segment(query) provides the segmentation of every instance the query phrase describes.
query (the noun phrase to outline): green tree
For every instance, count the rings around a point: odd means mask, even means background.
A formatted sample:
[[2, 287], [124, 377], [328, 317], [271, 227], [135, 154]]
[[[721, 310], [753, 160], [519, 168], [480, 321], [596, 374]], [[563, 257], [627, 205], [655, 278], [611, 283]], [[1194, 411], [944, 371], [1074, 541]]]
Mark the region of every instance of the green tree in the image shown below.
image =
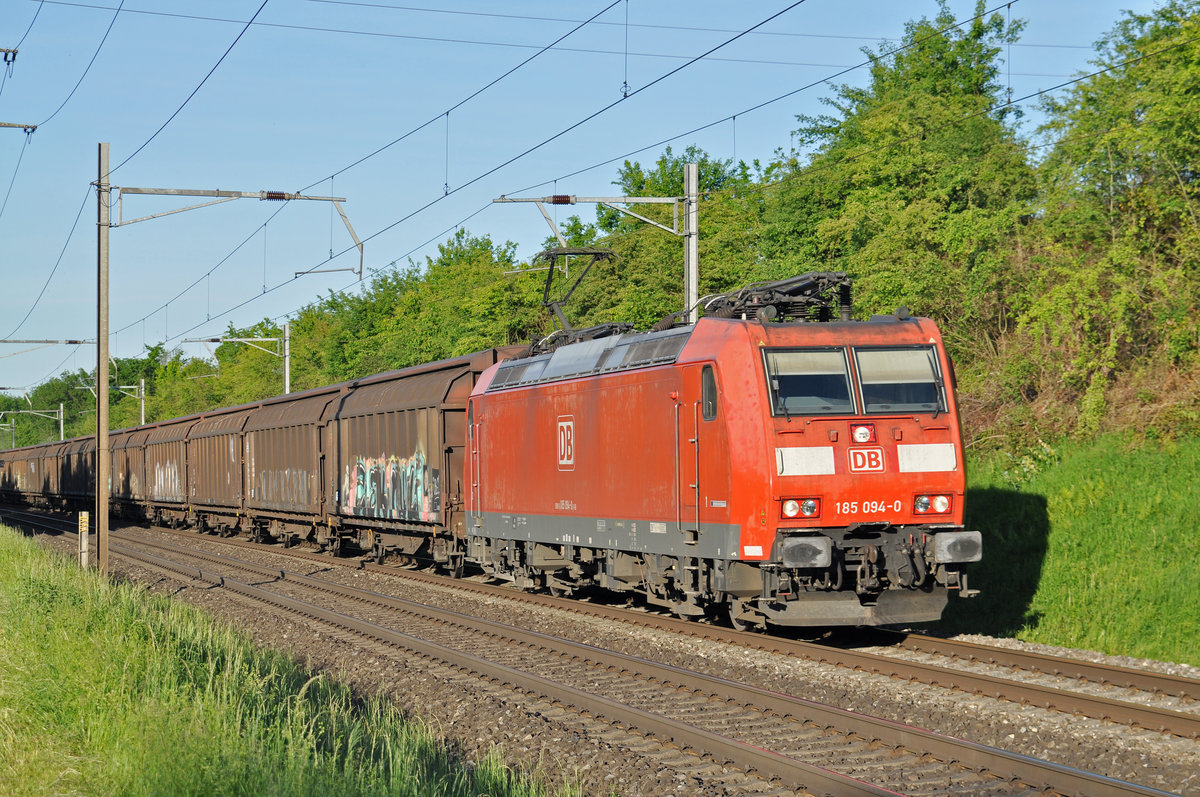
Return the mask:
[[[1048, 141], [1049, 152], [1041, 166], [1042, 199], [1032, 283], [1023, 327], [1036, 358], [1058, 373], [1068, 394], [1081, 395], [1079, 424], [1085, 432], [1099, 429], [1108, 409], [1108, 389], [1121, 378], [1134, 378], [1153, 364], [1164, 370], [1195, 364], [1200, 339], [1196, 297], [1200, 292], [1200, 131], [1195, 114], [1200, 93], [1200, 3], [1173, 0], [1147, 14], [1127, 14], [1099, 44], [1098, 73], [1044, 104], [1050, 120], [1039, 129]], [[1167, 383], [1166, 371], [1161, 369], [1150, 382]], [[1044, 380], [1030, 389], [1051, 389]]]
[[842, 85], [828, 103], [833, 113], [819, 117], [801, 116], [796, 140], [811, 153], [804, 159], [794, 153], [773, 166], [772, 174], [782, 174], [766, 213], [762, 247], [776, 277], [812, 270], [842, 270], [855, 277], [859, 312], [889, 312], [900, 304], [946, 323], [952, 333], [951, 344], [960, 357], [979, 357], [992, 349], [1007, 323], [1007, 278], [1013, 233], [1033, 198], [1035, 185], [1024, 148], [1010, 123], [998, 77], [1001, 46], [1016, 39], [1022, 23], [1006, 24], [1001, 14], [982, 17], [958, 27], [944, 2], [938, 17], [908, 23], [900, 48], [864, 51], [871, 57], [870, 79], [864, 87]]

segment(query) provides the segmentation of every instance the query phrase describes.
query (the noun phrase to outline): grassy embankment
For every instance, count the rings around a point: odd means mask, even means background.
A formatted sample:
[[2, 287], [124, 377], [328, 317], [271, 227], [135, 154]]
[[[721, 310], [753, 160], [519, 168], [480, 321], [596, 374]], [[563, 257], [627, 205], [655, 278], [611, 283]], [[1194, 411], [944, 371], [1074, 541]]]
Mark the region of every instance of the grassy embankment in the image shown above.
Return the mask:
[[984, 561], [972, 567], [971, 586], [984, 590], [982, 595], [967, 601], [952, 600], [943, 629], [1017, 637], [1026, 640], [1200, 665], [1200, 509], [1200, 440], [1148, 441], [1110, 435], [1091, 442], [1046, 446], [1020, 459], [997, 452], [969, 462], [968, 523], [984, 533]]
[[263, 650], [195, 609], [123, 584], [113, 586], [0, 526], [0, 742], [0, 792], [9, 795], [78, 794], [160, 795], [199, 794], [246, 795], [540, 795], [538, 786], [513, 776], [494, 756], [471, 768], [455, 758], [426, 726], [405, 720], [383, 701], [356, 701], [345, 687], [301, 669], [278, 654]]

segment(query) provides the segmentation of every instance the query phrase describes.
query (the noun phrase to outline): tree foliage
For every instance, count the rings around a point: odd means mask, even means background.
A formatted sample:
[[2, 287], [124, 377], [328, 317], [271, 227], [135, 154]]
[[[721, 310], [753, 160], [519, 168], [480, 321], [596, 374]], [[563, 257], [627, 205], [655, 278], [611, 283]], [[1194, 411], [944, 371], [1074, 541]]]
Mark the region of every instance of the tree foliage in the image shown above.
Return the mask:
[[998, 336], [1005, 326], [1004, 277], [1009, 264], [1009, 240], [1034, 194], [1034, 175], [1004, 106], [1003, 91], [997, 80], [1000, 46], [1016, 37], [1020, 24], [1006, 25], [1000, 15], [980, 17], [965, 28], [956, 27], [945, 5], [936, 19], [909, 23], [900, 48], [865, 52], [872, 58], [871, 79], [866, 87], [842, 86], [828, 103], [833, 113], [820, 117], [801, 116], [795, 140], [812, 151], [806, 159], [795, 156], [778, 165], [784, 174], [769, 212], [764, 238], [767, 258], [784, 274], [815, 270], [843, 270], [855, 278], [860, 308], [887, 313], [900, 304], [944, 322], [953, 318], [959, 355]]
[[1194, 363], [1198, 345], [1196, 296], [1200, 293], [1200, 171], [1200, 127], [1196, 124], [1200, 97], [1200, 20], [1197, 3], [1172, 1], [1147, 14], [1127, 14], [1100, 43], [1095, 74], [1045, 104], [1049, 121], [1040, 129], [1050, 148], [1041, 169], [1040, 236], [1030, 272], [1035, 281], [1023, 324], [1036, 358], [1060, 366], [1067, 384], [1082, 393], [1079, 422], [1085, 431], [1098, 429], [1108, 408], [1107, 395], [1114, 380], [1133, 363], [1157, 360], [1170, 367]]
[[[1086, 433], [1121, 424], [1161, 434], [1200, 431], [1200, 316], [1200, 200], [1197, 181], [1200, 158], [1200, 0], [1167, 0], [1152, 13], [1124, 15], [1097, 47], [1096, 72], [1044, 103], [1045, 121], [1032, 142], [1023, 138], [1000, 81], [1003, 47], [1019, 37], [1021, 25], [976, 6], [977, 18], [957, 27], [944, 2], [935, 18], [909, 22], [900, 46], [865, 50], [872, 61], [866, 82], [836, 88], [824, 116], [799, 116], [792, 147], [765, 165], [734, 163], [690, 145], [677, 155], [669, 146], [650, 165], [628, 160], [616, 170], [615, 188], [624, 196], [683, 197], [683, 164], [699, 163], [701, 295], [810, 271], [847, 270], [855, 279], [858, 314], [889, 313], [900, 305], [938, 320], [955, 358], [968, 431], [979, 440], [1001, 440], [1005, 446], [1071, 431]], [[520, 273], [514, 247], [460, 230], [439, 246], [437, 256], [379, 272], [353, 292], [332, 293], [291, 319], [293, 391], [500, 345], [529, 343], [556, 328], [542, 301], [545, 272]], [[567, 245], [606, 247], [616, 256], [593, 265], [563, 310], [574, 327], [621, 320], [643, 329], [683, 307], [683, 238], [600, 205], [594, 223], [570, 215], [560, 226]], [[151, 346], [141, 358], [116, 361], [117, 384], [147, 380], [147, 419], [156, 420], [275, 395], [283, 390], [280, 358], [241, 344], [225, 343], [209, 358]], [[93, 432], [92, 394], [76, 389], [89, 376], [81, 370], [50, 380], [29, 396], [38, 407], [65, 404], [68, 435]], [[17, 444], [54, 439], [58, 429], [50, 420], [19, 416]], [[136, 400], [113, 393], [113, 426], [136, 424]], [[587, 261], [573, 257], [568, 273], [556, 273], [551, 298], [561, 300]], [[671, 205], [640, 205], [634, 210], [668, 227], [675, 223]], [[277, 337], [279, 324], [266, 320], [225, 337]], [[27, 407], [22, 399], [0, 396], [0, 411]]]

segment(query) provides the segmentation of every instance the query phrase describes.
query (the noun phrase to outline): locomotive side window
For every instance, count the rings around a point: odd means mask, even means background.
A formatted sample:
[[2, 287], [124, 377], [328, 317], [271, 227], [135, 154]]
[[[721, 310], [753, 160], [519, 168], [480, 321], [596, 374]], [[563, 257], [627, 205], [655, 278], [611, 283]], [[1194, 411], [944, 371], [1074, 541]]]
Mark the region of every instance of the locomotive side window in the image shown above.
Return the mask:
[[853, 413], [854, 409], [845, 351], [840, 348], [794, 350], [764, 349], [765, 363], [772, 404], [772, 412], [776, 415]]
[[702, 376], [702, 416], [705, 421], [715, 420], [717, 413], [717, 390], [713, 368], [710, 364], [703, 367]]
[[898, 348], [856, 349], [855, 355], [861, 384], [865, 413], [926, 411], [943, 413], [946, 409], [944, 390], [935, 352], [932, 346]]

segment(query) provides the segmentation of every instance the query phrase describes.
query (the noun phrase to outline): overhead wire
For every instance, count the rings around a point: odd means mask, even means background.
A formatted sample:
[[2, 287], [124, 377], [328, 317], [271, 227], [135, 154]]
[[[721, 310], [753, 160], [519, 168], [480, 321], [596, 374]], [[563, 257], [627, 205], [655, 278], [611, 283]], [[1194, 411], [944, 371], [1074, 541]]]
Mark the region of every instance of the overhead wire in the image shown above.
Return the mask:
[[[1106, 74], [1118, 68], [1132, 65], [1153, 57], [1164, 54], [1193, 43], [1200, 42], [1200, 36], [1195, 36], [1166, 47], [1123, 61], [1064, 82], [1017, 98], [994, 104], [946, 123], [871, 149], [846, 156], [835, 163], [828, 164], [810, 165], [803, 174], [807, 176], [814, 173], [828, 170], [840, 165], [856, 161], [867, 156], [900, 146], [966, 123], [974, 119], [1011, 108], [1029, 101], [1035, 100], [1062, 89]], [[791, 175], [782, 179], [790, 179]]]
[[36, 387], [52, 377], [60, 373], [62, 366], [78, 352], [80, 345], [76, 344], [62, 361], [44, 376], [40, 379], [24, 386], [23, 390], [27, 391], [31, 388]]
[[[739, 33], [679, 66], [663, 74], [624, 96], [617, 99], [517, 154], [435, 199], [364, 239], [363, 243], [393, 228], [451, 195], [480, 181], [533, 152], [558, 139], [633, 97], [651, 88], [704, 58], [708, 55], [736, 41], [755, 29], [772, 21], [798, 6], [803, 4], [807, 0], [794, 0], [790, 5], [761, 21], [751, 28]], [[312, 267], [310, 271], [319, 267], [319, 264]]]
[[[256, 22], [255, 26], [289, 30], [395, 39], [516, 49], [539, 49], [540, 45], [442, 36], [426, 36], [414, 34], [268, 22]], [[715, 57], [712, 61], [723, 62], [823, 68], [834, 68], [841, 65], [814, 62], [769, 60], [747, 58]], [[133, 9], [125, 9], [125, 15], [136, 14], [244, 25], [244, 21], [236, 19]], [[771, 31], [760, 35], [794, 36], [871, 41], [890, 41], [885, 39], [817, 34], [808, 34]], [[624, 51], [592, 48], [565, 47], [556, 48], [559, 52], [604, 55], [626, 55]], [[683, 60], [690, 56], [653, 52], [629, 52], [629, 56]], [[42, 0], [59, 5], [108, 10], [110, 6], [70, 2], [62, 0]], [[1021, 46], [1043, 48], [1091, 49], [1084, 45], [1030, 44]], [[656, 26], [669, 29], [690, 30], [723, 33], [732, 33], [737, 31], [722, 29], [688, 28], [680, 26]], [[574, 20], [545, 18], [549, 21], [575, 22]], [[542, 19], [535, 16], [527, 19]], [[491, 15], [503, 17], [512, 15]]]
[[18, 332], [29, 318], [40, 302], [59, 267], [65, 254], [88, 200], [91, 196], [91, 185], [86, 190], [81, 204], [66, 240], [54, 265], [47, 277], [38, 295], [29, 310], [13, 330], [4, 337], [11, 338]]
[[73, 96], [89, 72], [105, 43], [117, 19], [121, 13], [124, 5], [124, 0], [121, 0], [100, 42], [80, 77], [68, 95], [54, 112], [44, 121], [39, 124], [39, 127], [43, 126], [54, 118], [63, 109]]
[[[473, 212], [402, 254], [390, 261], [387, 265], [376, 268], [367, 267], [367, 271], [375, 275], [379, 274], [386, 268], [394, 265], [401, 260], [408, 259], [413, 254], [453, 231], [460, 228], [472, 219], [490, 208], [493, 204], [489, 202]], [[274, 317], [272, 321], [279, 321], [316, 306], [325, 299], [319, 299]], [[347, 290], [360, 281], [356, 279], [346, 284], [339, 292]]]
[[[566, 33], [561, 35], [549, 44], [541, 47], [538, 52], [514, 66], [451, 106], [400, 136], [335, 172], [325, 179], [331, 179], [342, 174], [352, 168], [381, 153], [446, 116], [448, 121], [448, 115], [480, 95], [581, 29], [618, 4], [621, 0], [614, 1]], [[301, 191], [309, 190], [324, 180], [320, 180], [301, 189]]]
[[1007, 1], [970, 18], [957, 21], [908, 44], [899, 46], [836, 72], [767, 100], [737, 111], [699, 126], [617, 156], [606, 159], [582, 168], [511, 192], [517, 194], [576, 176], [629, 158], [633, 156], [709, 129], [777, 103], [818, 86], [826, 84], [851, 72], [872, 65], [881, 58], [890, 57], [949, 31], [977, 21], [1011, 4]]
[[[720, 49], [727, 46], [807, 1], [796, 0], [784, 8], [689, 60], [688, 62], [664, 73], [633, 91], [626, 97], [621, 97], [493, 167], [430, 201], [365, 238], [360, 242], [365, 243], [392, 229], [460, 191], [480, 181], [533, 152], [558, 139], [627, 100], [649, 89]], [[316, 264], [305, 270], [296, 272], [297, 276], [279, 283], [265, 293], [270, 293], [294, 281], [301, 275], [313, 272], [329, 261], [325, 260]], [[220, 313], [213, 318], [220, 318], [265, 295], [260, 293]], [[173, 340], [204, 325], [206, 320], [171, 338]], [[349, 251], [354, 247], [343, 250], [339, 255]]]
[[[66, 106], [80, 86], [95, 62], [123, 8], [124, 0], [122, 0], [110, 21], [101, 40], [83, 72], [67, 96], [53, 113], [37, 126], [40, 128], [44, 126], [54, 118]], [[84, 206], [90, 193], [89, 188], [73, 224], [58, 259], [43, 285], [41, 290], [28, 311], [9, 337], [21, 328], [38, 306], [60, 264], [76, 228]], [[22, 160], [19, 159], [8, 190], [10, 194]], [[4, 206], [7, 206], [8, 197], [6, 193]], [[45, 0], [38, 7], [39, 13]], [[23, 146], [21, 155], [22, 159], [25, 150]], [[30, 137], [27, 133], [26, 145]], [[34, 23], [30, 22], [30, 30]], [[4, 210], [0, 208], [0, 215]], [[28, 35], [28, 28], [25, 35]], [[34, 18], [36, 21], [37, 13]]]
[[26, 150], [30, 139], [32, 135], [32, 131], [26, 131], [26, 135], [13, 172], [12, 177], [4, 198], [3, 203], [0, 203], [0, 218], [2, 218], [7, 205]]
[[[110, 175], [131, 160], [156, 138], [183, 109], [220, 65], [245, 33], [249, 26], [270, 0], [263, 0], [262, 4], [251, 19], [210, 70], [174, 113], [138, 148], [115, 168], [109, 170]], [[73, 236], [83, 209], [91, 192], [89, 188], [58, 259], [37, 297], [17, 328], [19, 330], [38, 306], [62, 259], [63, 255]], [[78, 88], [95, 61], [124, 5], [122, 0], [91, 60], [69, 95], [58, 108], [41, 126], [52, 119], [62, 110]]]
[[[875, 59], [869, 59], [853, 67], [849, 67], [839, 72], [829, 76], [819, 81], [816, 81], [798, 89], [791, 91], [772, 100], [764, 103], [761, 103], [748, 109], [739, 112], [722, 118], [722, 119], [712, 122], [688, 132], [682, 133], [654, 144], [649, 145], [626, 155], [615, 158], [611, 158], [607, 160], [583, 169], [572, 172], [560, 178], [556, 178], [555, 181], [568, 178], [570, 177], [616, 161], [628, 157], [633, 154], [649, 149], [674, 140], [708, 128], [726, 121], [734, 116], [751, 112], [774, 102], [777, 102], [794, 95], [802, 91], [824, 83], [845, 74], [847, 72], [873, 63]], [[384, 232], [407, 220], [413, 216], [436, 204], [446, 196], [470, 185], [472, 183], [467, 183], [454, 189], [442, 197], [437, 198], [403, 218], [382, 230], [378, 231], [371, 236], [371, 238], [375, 237]], [[948, 26], [937, 33], [930, 34], [930, 36], [938, 35], [938, 33], [942, 33], [947, 30], [967, 24], [985, 16], [989, 13], [993, 13], [995, 9], [992, 11], [988, 11], [971, 18], [957, 22], [953, 25]], [[901, 47], [897, 48], [884, 55], [890, 55], [913, 46], [930, 37], [925, 37], [925, 38]], [[403, 255], [400, 257], [410, 257], [413, 252], [417, 251], [427, 245], [440, 236], [435, 236], [435, 237], [414, 248], [407, 255]], [[495, 171], [512, 162], [511, 160], [471, 181], [473, 183], [495, 172]], [[541, 183], [536, 184], [523, 189], [519, 189], [518, 193], [553, 182], [548, 180]], [[264, 291], [264, 294], [271, 292], [291, 282], [293, 280], [289, 280], [275, 286], [268, 291]], [[621, 100], [618, 100], [590, 117], [588, 119], [593, 118], [597, 115], [619, 103]], [[467, 221], [477, 215], [492, 204], [490, 203], [467, 217]], [[246, 302], [238, 305], [225, 311], [221, 315], [227, 314], [236, 310], [243, 306]], [[309, 271], [315, 270], [329, 261], [328, 260], [310, 267]], [[563, 134], [561, 131], [560, 133], [536, 146], [539, 147]], [[203, 322], [182, 333], [180, 335], [193, 331], [203, 325]], [[655, 83], [674, 73], [673, 72], [656, 79]], [[353, 282], [346, 285], [342, 290], [345, 290], [353, 286], [354, 282]], [[639, 92], [653, 84], [653, 83], [638, 89], [635, 93]], [[730, 40], [714, 49], [718, 49], [733, 41]], [[568, 130], [573, 129], [583, 122], [580, 122]], [[532, 149], [525, 151], [527, 152], [522, 154], [528, 154]], [[457, 225], [453, 226], [459, 226], [466, 221], [465, 220]], [[759, 23], [759, 27], [766, 22]], [[252, 297], [249, 301], [250, 301], [258, 297]], [[745, 31], [743, 33], [739, 35], [745, 35]], [[349, 249], [347, 249], [342, 252], [349, 251]], [[997, 6], [998, 9], [1003, 6]], [[784, 11], [790, 10], [790, 7]], [[623, 95], [622, 100], [626, 98]], [[799, 3], [794, 4], [799, 6]], [[454, 229], [452, 227], [447, 229]], [[517, 156], [518, 158], [523, 156]], [[363, 240], [369, 240], [370, 238]], [[331, 261], [334, 258], [330, 258]]]
[[[747, 110], [739, 111], [738, 113], [722, 119], [699, 128], [697, 128], [693, 131], [691, 131], [688, 133], [681, 134], [678, 136], [673, 137], [670, 139], [665, 139], [664, 142], [660, 142], [660, 144], [666, 142], [666, 141], [670, 141], [675, 139], [686, 135], [690, 135], [692, 132], [696, 132], [707, 128], [713, 125], [722, 123], [722, 122], [726, 121], [733, 116], [735, 116], [739, 114], [743, 114], [748, 112], [748, 110], [754, 110], [763, 106], [771, 103], [772, 102], [777, 102], [783, 99], [796, 93], [796, 91], [794, 91], [775, 99], [759, 105]], [[1040, 96], [1051, 91], [1057, 90], [1057, 89], [1070, 84], [1078, 81], [1068, 81], [1068, 82], [1061, 84], [1060, 85], [1031, 95], [1027, 95], [1026, 97], [1018, 99], [1019, 100], [1015, 100], [1010, 104], [1018, 104], [1031, 97], [1035, 97]], [[453, 190], [457, 191], [461, 189], [466, 187], [472, 183], [478, 181], [476, 180], [481, 179], [489, 174], [493, 173], [500, 168], [503, 168], [503, 166], [507, 165], [513, 161], [510, 160], [495, 169], [488, 172], [481, 176], [475, 180], [471, 181], [471, 183], [466, 183]], [[384, 232], [389, 229], [390, 229], [408, 218], [411, 218], [412, 213], [410, 215], [383, 229], [375, 233], [374, 235], [370, 236], [372, 238]], [[466, 220], [468, 220], [473, 217], [477, 215], [489, 206], [490, 206], [490, 202], [489, 205], [486, 205], [473, 213], [469, 216], [468, 216]], [[437, 235], [435, 238], [417, 247], [410, 251], [410, 253], [418, 250], [433, 240], [436, 240]], [[588, 167], [589, 169], [594, 168], [596, 168], [601, 165], [603, 165], [607, 163], [611, 163], [614, 160], [618, 160], [616, 159], [610, 159], [610, 160], [603, 162], [605, 163], [594, 165], [596, 166]], [[537, 148], [538, 147], [534, 147], [518, 156], [516, 157], [518, 158], [522, 157]], [[221, 314], [223, 315], [229, 312], [231, 312], [239, 307], [243, 306], [247, 303], [242, 303], [236, 307], [229, 310]], [[630, 154], [636, 154], [636, 152], [644, 151], [644, 149], [648, 149], [652, 147], [658, 145], [650, 145], [646, 147], [638, 150]], [[583, 171], [587, 171], [588, 169], [583, 169], [585, 170], [580, 170], [572, 173], [567, 176], [571, 176], [582, 172]], [[541, 144], [537, 146], [541, 146], [543, 145], [554, 138], [558, 138], [556, 136], [551, 139], [549, 139]], [[579, 123], [581, 124], [589, 120], [590, 120], [590, 118], [594, 118], [594, 116], [586, 119]], [[351, 166], [356, 165], [361, 162], [362, 158], [361, 160], [354, 162], [356, 163], [351, 165]], [[829, 78], [824, 79], [826, 80], [819, 81], [819, 83], [821, 83], [826, 82]], [[459, 224], [454, 226], [462, 226], [460, 225], [464, 222], [460, 222]], [[1084, 78], [1079, 78], [1081, 79], [1085, 79], [1090, 76], [1084, 76]], [[334, 174], [339, 174], [342, 172], [338, 172]], [[818, 85], [815, 83], [811, 85]], [[567, 132], [568, 131], [563, 131], [563, 133]], [[558, 134], [562, 136], [562, 133]], [[420, 213], [420, 210], [416, 211]], [[452, 227], [448, 229], [453, 229], [453, 227]], [[370, 241], [370, 238], [366, 239]], [[349, 251], [349, 249], [348, 249], [344, 251]], [[1098, 73], [1092, 73], [1095, 74], [1100, 74]], [[516, 158], [512, 159], [515, 160]], [[716, 59], [711, 59], [714, 60]], [[645, 88], [647, 87], [642, 87]], [[640, 88], [639, 91], [641, 90]], [[437, 118], [436, 116], [435, 119]], [[574, 128], [569, 128], [572, 129]], [[366, 156], [369, 157], [371, 156]], [[351, 167], [346, 167], [349, 168]], [[423, 207], [422, 210], [424, 209]], [[240, 249], [240, 244], [239, 247]], [[285, 284], [287, 283], [282, 283]], [[258, 297], [253, 297], [256, 298]], [[126, 329], [128, 328], [127, 326]], [[193, 329], [195, 328], [194, 326]], [[182, 333], [185, 334], [187, 333]]]
[[[578, 21], [567, 18], [538, 16], [424, 7], [403, 6], [379, 3], [371, 3], [352, 0], [307, 0], [312, 3], [361, 7], [490, 18], [567, 23]], [[804, 33], [785, 31], [757, 31], [754, 35], [785, 37], [868, 41], [891, 41], [890, 37], [876, 37]], [[628, 27], [663, 30], [729, 34], [736, 33], [737, 29], [642, 23], [629, 23]], [[1087, 45], [1037, 44], [1025, 44], [1017, 46], [1081, 49], [1092, 49]], [[600, 25], [617, 26], [626, 26], [625, 22], [599, 22]]]
[[[41, 11], [46, 0], [41, 0], [29, 24], [21, 38], [13, 49], [18, 51], [28, 36]], [[16, 52], [13, 53], [14, 58], [8, 58], [6, 53], [4, 68], [0, 75], [0, 95], [2, 95], [4, 86], [7, 78], [12, 72]]]
[[[965, 115], [934, 129], [898, 140], [855, 155], [846, 157], [833, 164], [813, 166], [807, 171], [799, 174], [806, 176], [813, 171], [823, 171], [835, 166], [908, 143], [932, 132], [938, 132], [970, 121], [979, 117], [1000, 111], [1038, 99], [1068, 87], [1103, 75], [1116, 69], [1132, 65], [1146, 59], [1161, 55], [1200, 40], [1200, 35], [1121, 62], [1115, 63], [1103, 68], [1017, 98], [994, 104], [982, 110]], [[521, 190], [528, 190], [562, 180], [597, 167], [611, 163], [637, 153], [683, 137], [699, 130], [706, 129], [749, 111], [741, 111], [693, 130], [642, 148], [619, 158], [614, 158], [555, 179], [545, 181]], [[1003, 6], [997, 8], [970, 19], [964, 20], [930, 35], [935, 36], [949, 29], [961, 26], [994, 12]], [[762, 103], [748, 110], [754, 110], [769, 103]], [[921, 39], [906, 46], [911, 47], [926, 39]], [[773, 102], [795, 93], [789, 93], [769, 102]], [[891, 55], [903, 48], [899, 48], [883, 55]], [[428, 243], [411, 251], [416, 251]]]
[[[621, 0], [614, 0], [610, 4], [565, 34], [558, 37], [548, 45], [544, 45], [537, 53], [523, 60], [429, 120], [327, 176], [300, 189], [297, 193], [302, 193], [320, 184], [326, 180], [331, 180], [386, 150], [432, 124], [477, 97], [538, 57], [566, 38], [579, 30], [616, 5]], [[117, 331], [123, 331], [149, 318], [186, 293], [198, 284], [199, 279], [174, 297], [148, 313], [144, 317]], [[200, 278], [210, 275], [246, 243], [245, 239]], [[281, 205], [268, 219], [264, 226], [275, 218], [287, 205]], [[264, 281], [262, 296], [270, 292]], [[333, 252], [326, 262], [334, 260]]]
[[42, 9], [45, 3], [45, 0], [40, 0], [39, 4], [29, 25], [14, 49], [19, 49], [28, 36]]
[[270, 0], [263, 0], [262, 4], [222, 55], [205, 76], [176, 110], [150, 137], [129, 156], [114, 168], [110, 170], [110, 174], [118, 170], [139, 154], [147, 146], [175, 119], [212, 75], [242, 38]]
[[[364, 240], [364, 243], [422, 212], [448, 196], [461, 190], [506, 166], [566, 133], [574, 129], [613, 107], [627, 97], [623, 97], [573, 125], [546, 139], [533, 147], [514, 157], [468, 182], [463, 184], [452, 190], [448, 190], [444, 191], [443, 196], [436, 199], [399, 220], [388, 226], [378, 231]], [[787, 98], [807, 89], [821, 84], [845, 74], [850, 71], [872, 63], [874, 59], [868, 59], [868, 60], [854, 66], [846, 68], [839, 72], [795, 90], [786, 93], [774, 99], [757, 105], [708, 124], [687, 133], [681, 134], [658, 144], [651, 145], [642, 149], [647, 149], [675, 139], [679, 137], [685, 136], [724, 122], [737, 115], [748, 113], [770, 104]], [[230, 257], [244, 246], [257, 232], [258, 228], [254, 232], [240, 243], [229, 253], [211, 269], [162, 305], [150, 312], [142, 318], [132, 322], [119, 330], [118, 332], [124, 331], [144, 321], [184, 295], [198, 284], [202, 280], [206, 278], [221, 265], [228, 261]], [[805, 0], [799, 0], [799, 2], [793, 4], [777, 14], [760, 23], [756, 26], [745, 31], [741, 31], [734, 37], [711, 49], [705, 53], [692, 59], [688, 63], [666, 73], [650, 83], [640, 88], [628, 96], [638, 93], [671, 76], [691, 64], [727, 45], [733, 41], [746, 35], [794, 7], [801, 4]], [[388, 147], [392, 146], [423, 127], [441, 118], [442, 113], [435, 117], [431, 117], [430, 121], [414, 129], [408, 133], [394, 140], [388, 144], [357, 160], [348, 166], [334, 173], [331, 177], [338, 175], [350, 168], [381, 152]], [[270, 293], [294, 281], [297, 277], [294, 277], [268, 289], [264, 285], [264, 290], [256, 296], [252, 297], [246, 301], [224, 311], [216, 317], [220, 317], [239, 309], [260, 296]], [[489, 83], [482, 88], [450, 108], [445, 113], [457, 108], [491, 86], [528, 62], [533, 59], [528, 59]], [[592, 166], [582, 170], [578, 170], [558, 179], [565, 179], [583, 172], [612, 162], [618, 159], [608, 159], [610, 160]], [[301, 273], [307, 273], [313, 271], [333, 259], [333, 256], [327, 260], [313, 266]], [[611, 4], [583, 24], [593, 21], [597, 17], [621, 0], [616, 0]], [[979, 17], [975, 17], [955, 24], [954, 26], [948, 26], [947, 29], [969, 23]], [[211, 318], [179, 334], [186, 334], [211, 320]], [[546, 46], [543, 50], [547, 49], [562, 40], [565, 37], [561, 37], [551, 44]], [[268, 222], [281, 212], [282, 207], [271, 216]], [[467, 218], [472, 218], [480, 212], [482, 212], [482, 208]], [[301, 190], [307, 190], [320, 182], [319, 181]], [[414, 251], [428, 245], [429, 241], [413, 250]], [[901, 48], [897, 48], [888, 54], [896, 52]], [[168, 339], [173, 341], [178, 335]], [[916, 44], [914, 43], [907, 46], [912, 46]], [[348, 249], [339, 254], [343, 254]]]

